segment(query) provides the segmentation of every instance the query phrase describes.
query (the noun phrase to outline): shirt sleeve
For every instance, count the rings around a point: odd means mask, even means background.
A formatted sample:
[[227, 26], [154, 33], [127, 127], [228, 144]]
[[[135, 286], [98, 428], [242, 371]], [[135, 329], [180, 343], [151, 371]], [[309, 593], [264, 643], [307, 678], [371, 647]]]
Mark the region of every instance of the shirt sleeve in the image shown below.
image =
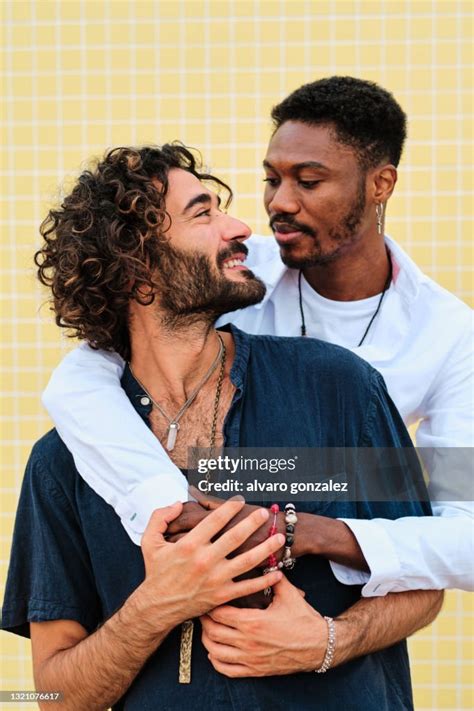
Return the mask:
[[[416, 589], [436, 589], [455, 588], [474, 590], [473, 552], [472, 501], [453, 501], [434, 502], [432, 516], [404, 517], [393, 520], [377, 518], [370, 520], [342, 519], [355, 535], [370, 569], [369, 574], [332, 562], [331, 567], [335, 576], [341, 583], [349, 585], [363, 584], [362, 595], [366, 597], [384, 595], [390, 592], [400, 592]], [[400, 432], [401, 446], [406, 446], [407, 438], [406, 430], [400, 423], [400, 418], [379, 380], [376, 393], [378, 427], [371, 437], [373, 446], [397, 446], [395, 442], [390, 445], [386, 439], [393, 427]], [[442, 454], [449, 456], [449, 452], [437, 450], [438, 465], [433, 469], [447, 477], [447, 467], [439, 464]], [[438, 489], [446, 495], [446, 486], [441, 487], [430, 472], [430, 489]], [[365, 447], [371, 443], [366, 438]]]
[[434, 517], [406, 517], [394, 520], [381, 519], [365, 520], [343, 520], [353, 532], [362, 550], [370, 569], [370, 575], [331, 563], [332, 570], [340, 582], [350, 585], [365, 584], [361, 594], [366, 597], [385, 595], [390, 592], [401, 592], [417, 589], [436, 589], [457, 588], [469, 591], [474, 591], [474, 569], [473, 520], [465, 513], [458, 513], [459, 509], [449, 506], [433, 508]]
[[135, 411], [120, 383], [125, 363], [118, 354], [94, 350], [84, 343], [67, 355], [55, 370], [43, 395], [43, 403], [54, 422], [57, 430], [73, 457], [77, 470], [93, 490], [115, 509], [132, 541], [138, 545], [152, 511], [157, 508], [169, 505], [179, 500], [184, 502], [189, 499], [187, 480], [169, 458], [160, 443]]
[[474, 424], [473, 409], [474, 389], [472, 312], [468, 311], [459, 325], [460, 334], [446, 354], [445, 358], [440, 364], [437, 375], [430, 387], [422, 408], [423, 415], [416, 433], [416, 442], [418, 447], [428, 448], [457, 447], [472, 447], [474, 443]]
[[56, 487], [36, 448], [32, 453], [28, 462], [20, 496], [14, 531], [11, 555], [2, 614], [2, 628], [23, 636], [29, 637], [29, 623], [62, 619], [74, 620], [80, 624], [90, 633], [95, 630], [101, 620], [101, 603], [97, 594], [88, 551], [78, 524], [78, 518], [63, 492]]

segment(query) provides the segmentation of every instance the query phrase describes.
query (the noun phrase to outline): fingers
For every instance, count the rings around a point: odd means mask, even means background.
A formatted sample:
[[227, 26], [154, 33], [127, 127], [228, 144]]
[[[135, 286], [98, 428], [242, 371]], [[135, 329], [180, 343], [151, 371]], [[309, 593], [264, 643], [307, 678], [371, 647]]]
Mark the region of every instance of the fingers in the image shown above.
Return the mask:
[[259, 508], [246, 517], [219, 538], [213, 545], [215, 553], [222, 557], [225, 557], [241, 546], [246, 540], [268, 520], [269, 516], [269, 511], [263, 508]]
[[165, 543], [164, 534], [168, 527], [170, 522], [177, 518], [181, 513], [183, 505], [180, 501], [173, 504], [173, 505], [154, 510], [148, 522], [147, 526], [143, 535], [141, 544], [142, 548], [151, 545], [161, 545]]
[[274, 553], [284, 545], [286, 537], [282, 534], [275, 534], [258, 545], [251, 549], [237, 556], [229, 561], [229, 566], [231, 577], [235, 577], [251, 570], [260, 565], [264, 565], [269, 556]]
[[222, 591], [223, 601], [230, 601], [230, 600], [260, 592], [266, 588], [277, 584], [281, 579], [283, 575], [281, 571], [275, 571], [258, 577], [230, 583], [224, 586]]
[[200, 619], [203, 631], [203, 635], [205, 634], [207, 638], [215, 642], [236, 646], [242, 638], [242, 634], [233, 628], [216, 622], [208, 615], [203, 615]]
[[219, 507], [225, 500], [204, 493], [200, 491], [195, 486], [190, 486], [189, 489], [191, 496], [205, 508], [208, 510], [213, 510]]
[[230, 627], [238, 627], [239, 624], [248, 620], [249, 618], [255, 611], [254, 609], [250, 610], [245, 608], [238, 608], [228, 605], [222, 605], [215, 608], [207, 613], [207, 617], [220, 624]]
[[235, 515], [239, 513], [245, 504], [244, 500], [240, 498], [234, 498], [227, 501], [204, 518], [188, 535], [188, 540], [198, 545], [210, 542], [232, 519]]
[[231, 663], [235, 664], [241, 662], [242, 653], [237, 648], [223, 644], [213, 642], [205, 633], [202, 636], [202, 643], [211, 656], [217, 658], [220, 662]]
[[291, 597], [295, 595], [298, 597], [305, 597], [305, 592], [294, 586], [284, 575], [280, 582], [275, 586], [274, 591], [274, 602], [278, 600], [278, 598]]
[[186, 502], [183, 506], [182, 512], [180, 516], [169, 525], [167, 533], [171, 535], [192, 530], [202, 519], [208, 515], [208, 511], [198, 503]]
[[209, 659], [215, 670], [224, 675], [231, 678], [243, 677], [256, 676], [256, 674], [247, 667], [243, 665], [239, 664], [230, 664], [218, 661], [213, 655], [208, 655]]

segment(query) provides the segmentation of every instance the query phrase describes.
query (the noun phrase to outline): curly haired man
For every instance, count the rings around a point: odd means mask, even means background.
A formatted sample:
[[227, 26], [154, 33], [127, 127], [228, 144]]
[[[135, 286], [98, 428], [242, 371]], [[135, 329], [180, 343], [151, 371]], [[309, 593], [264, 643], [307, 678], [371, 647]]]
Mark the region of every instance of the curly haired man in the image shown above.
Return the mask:
[[[414, 591], [372, 600], [360, 600], [361, 587], [338, 582], [327, 559], [364, 568], [366, 562], [348, 525], [336, 519], [430, 515], [429, 504], [416, 501], [333, 501], [321, 511], [320, 502], [299, 503], [297, 532], [291, 543], [294, 567], [284, 577], [278, 569], [261, 576], [259, 566], [283, 552], [281, 521], [269, 530], [267, 509], [230, 500], [210, 511], [197, 504], [178, 504], [152, 513], [139, 549], [128, 536], [112, 506], [82, 479], [57, 431], [51, 431], [35, 445], [28, 464], [18, 510], [2, 620], [3, 628], [31, 636], [35, 678], [38, 688], [62, 690], [64, 709], [179, 709], [214, 708], [310, 710], [316, 701], [325, 709], [356, 708], [397, 710], [413, 708], [405, 637], [433, 618], [442, 603], [440, 592]], [[216, 329], [215, 320], [222, 313], [262, 301], [266, 287], [245, 265], [250, 228], [221, 210], [219, 196], [207, 186], [224, 187], [198, 168], [191, 154], [181, 145], [112, 150], [91, 171], [85, 171], [58, 209], [51, 211], [41, 230], [45, 243], [37, 255], [40, 277], [51, 289], [56, 321], [96, 348], [117, 352], [128, 360], [122, 379], [123, 395], [151, 430], [144, 429], [167, 448], [176, 467], [185, 469], [188, 446], [394, 447], [411, 449], [408, 434], [380, 376], [369, 364], [342, 348], [321, 341], [248, 335], [233, 326]], [[264, 609], [237, 609], [224, 603], [273, 585], [273, 603]], [[424, 487], [420, 469], [407, 470], [407, 486]], [[192, 636], [191, 618], [201, 618], [202, 640]], [[124, 456], [138, 431], [122, 438]], [[254, 577], [239, 579], [249, 570]]]

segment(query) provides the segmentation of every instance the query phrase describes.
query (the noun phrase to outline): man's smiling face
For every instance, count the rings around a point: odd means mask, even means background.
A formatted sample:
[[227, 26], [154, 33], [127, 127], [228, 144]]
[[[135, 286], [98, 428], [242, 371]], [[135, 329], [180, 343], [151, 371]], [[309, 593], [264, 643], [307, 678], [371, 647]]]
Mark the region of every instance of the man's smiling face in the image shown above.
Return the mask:
[[220, 210], [218, 196], [210, 190], [191, 173], [182, 169], [171, 169], [168, 175], [168, 188], [165, 199], [166, 211], [171, 222], [163, 235], [163, 250], [158, 278], [160, 285], [158, 297], [159, 304], [172, 316], [191, 314], [207, 314], [214, 319], [225, 312], [235, 310], [261, 301], [265, 293], [265, 286], [244, 264], [248, 250], [244, 243], [251, 233], [250, 227]]
[[332, 262], [352, 249], [363, 237], [372, 224], [366, 202], [366, 176], [362, 170], [355, 150], [339, 142], [330, 126], [322, 125], [311, 126], [300, 122], [289, 121], [281, 125], [271, 138], [264, 163], [266, 186], [264, 196], [265, 207], [270, 218], [270, 226], [280, 247], [282, 261], [290, 267], [303, 268]]

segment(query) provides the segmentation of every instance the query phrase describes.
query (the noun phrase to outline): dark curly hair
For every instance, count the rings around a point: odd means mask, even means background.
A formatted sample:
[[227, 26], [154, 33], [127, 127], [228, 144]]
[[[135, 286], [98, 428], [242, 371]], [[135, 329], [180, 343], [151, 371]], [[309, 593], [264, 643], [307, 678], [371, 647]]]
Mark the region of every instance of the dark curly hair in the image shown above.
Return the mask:
[[297, 121], [310, 125], [328, 124], [334, 128], [337, 139], [343, 144], [351, 146], [357, 153], [361, 166], [366, 169], [378, 165], [381, 161], [387, 160], [397, 167], [401, 156], [406, 135], [406, 115], [390, 93], [375, 83], [347, 76], [334, 76], [303, 85], [274, 107], [271, 113], [276, 131], [286, 121]]
[[188, 171], [202, 181], [209, 182], [219, 191], [223, 189], [227, 193], [226, 206], [231, 202], [232, 192], [224, 182], [204, 171], [200, 160], [182, 144], [175, 142], [161, 147], [148, 146], [140, 148], [122, 147], [109, 150], [103, 158], [81, 174], [70, 193], [58, 208], [50, 210], [39, 229], [45, 244], [34, 255], [39, 281], [52, 289], [52, 308], [57, 326], [68, 329], [68, 336], [86, 340], [92, 347], [117, 351], [125, 358], [129, 358], [128, 307], [131, 299], [145, 305], [153, 302], [157, 287], [154, 276], [159, 268], [166, 232], [171, 222], [165, 208], [169, 171], [177, 167]]

